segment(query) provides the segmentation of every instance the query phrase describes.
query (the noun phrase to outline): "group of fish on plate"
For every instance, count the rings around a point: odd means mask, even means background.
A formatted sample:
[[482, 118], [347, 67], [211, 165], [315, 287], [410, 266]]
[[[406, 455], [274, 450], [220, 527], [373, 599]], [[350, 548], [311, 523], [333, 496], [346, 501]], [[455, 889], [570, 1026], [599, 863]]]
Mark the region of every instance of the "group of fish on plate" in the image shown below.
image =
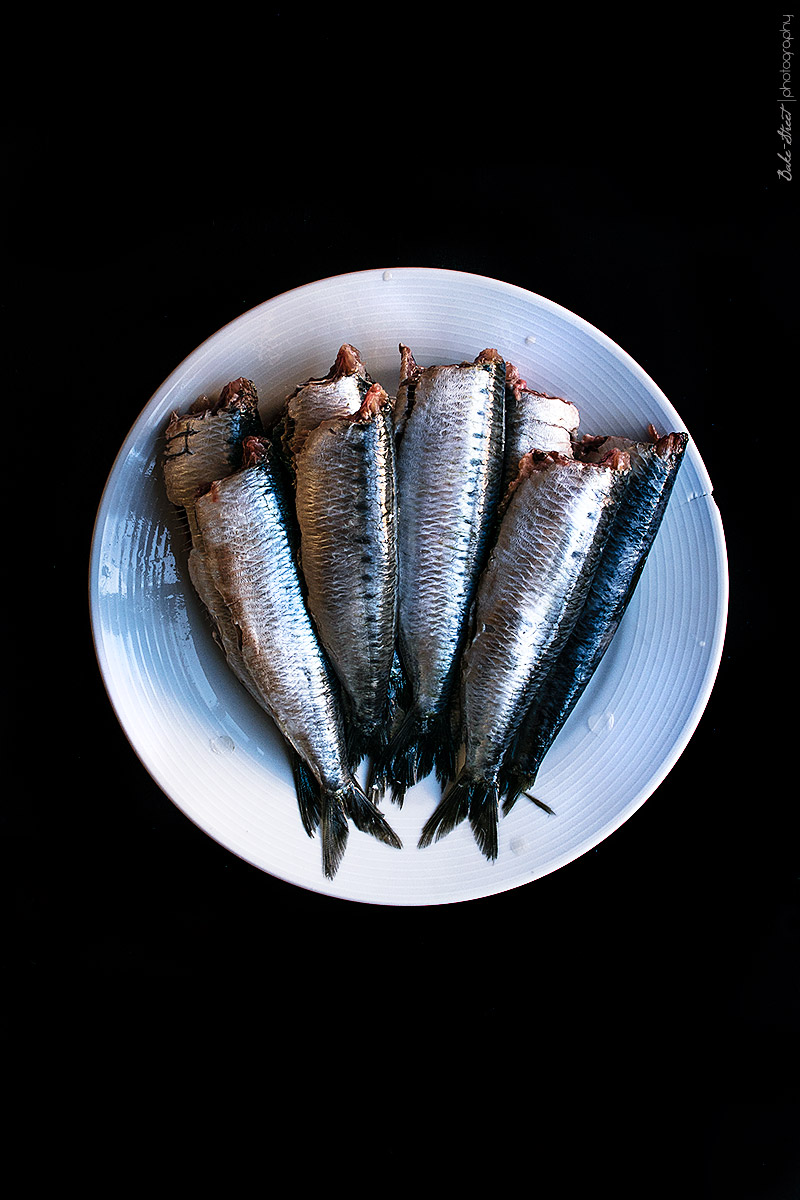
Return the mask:
[[[615, 435], [578, 436], [579, 412], [571, 401], [533, 390], [495, 349], [484, 349], [471, 363], [419, 366], [408, 347], [400, 344], [400, 380], [395, 397], [372, 379], [355, 346], [344, 344], [327, 375], [298, 385], [268, 427], [262, 421], [256, 387], [245, 377], [228, 382], [216, 399], [203, 396], [169, 420], [163, 464], [167, 495], [186, 515], [190, 539], [188, 569], [231, 670], [274, 722], [288, 745], [302, 824], [310, 837], [320, 833], [323, 873], [333, 879], [345, 851], [350, 825], [396, 848], [402, 844], [378, 806], [385, 795], [401, 806], [408, 788], [433, 773], [442, 787], [441, 799], [420, 832], [419, 846], [427, 846], [467, 820], [486, 859], [497, 859], [499, 819], [523, 794], [550, 812], [531, 792], [543, 758], [595, 672], [622, 619], [658, 530], [687, 444], [687, 433], [658, 434], [651, 424], [641, 442]], [[370, 763], [363, 788], [356, 775], [365, 757]]]

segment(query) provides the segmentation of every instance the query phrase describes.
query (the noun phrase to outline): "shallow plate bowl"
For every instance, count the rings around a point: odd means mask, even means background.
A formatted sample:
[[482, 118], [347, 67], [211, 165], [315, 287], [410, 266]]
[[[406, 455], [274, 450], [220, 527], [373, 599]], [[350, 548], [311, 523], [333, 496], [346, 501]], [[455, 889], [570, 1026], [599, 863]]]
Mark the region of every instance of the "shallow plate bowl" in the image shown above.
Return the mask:
[[661, 432], [689, 430], [664, 394], [628, 354], [589, 323], [549, 300], [503, 281], [442, 269], [367, 270], [314, 282], [265, 301], [219, 330], [179, 364], [145, 405], [114, 461], [97, 513], [90, 568], [90, 607], [98, 661], [111, 703], [134, 751], [165, 795], [209, 836], [257, 868], [297, 886], [357, 902], [416, 906], [465, 901], [528, 884], [592, 849], [628, 819], [658, 788], [690, 740], [706, 705], [720, 663], [727, 613], [728, 576], [723, 528], [705, 466], [691, 439], [668, 510], [629, 609], [605, 658], [539, 771], [537, 794], [556, 811], [552, 817], [522, 798], [500, 824], [499, 858], [492, 864], [481, 855], [466, 823], [440, 842], [419, 851], [416, 838], [439, 798], [432, 778], [411, 789], [401, 810], [387, 800], [383, 810], [404, 843], [397, 851], [353, 830], [342, 866], [332, 882], [322, 876], [319, 839], [307, 837], [300, 823], [288, 759], [274, 727], [232, 676], [212, 638], [209, 622], [188, 580], [183, 528], [164, 495], [160, 465], [164, 429], [173, 409], [182, 411], [201, 393], [215, 394], [229, 380], [244, 374], [256, 383], [265, 416], [275, 412], [296, 384], [326, 373], [343, 341], [356, 344], [371, 375], [393, 395], [398, 383], [400, 341], [409, 345], [420, 365], [471, 360], [485, 347], [497, 348], [534, 388], [565, 397], [579, 406], [582, 433], [644, 436], [650, 422]]

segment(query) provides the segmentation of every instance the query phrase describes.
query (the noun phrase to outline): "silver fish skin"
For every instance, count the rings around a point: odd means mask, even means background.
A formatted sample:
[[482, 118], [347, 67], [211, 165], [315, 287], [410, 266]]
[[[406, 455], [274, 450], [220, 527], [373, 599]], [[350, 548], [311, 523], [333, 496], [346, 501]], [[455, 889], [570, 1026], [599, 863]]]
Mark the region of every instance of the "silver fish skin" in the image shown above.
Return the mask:
[[201, 534], [195, 515], [195, 501], [214, 481], [233, 473], [241, 466], [243, 439], [263, 432], [257, 389], [252, 381], [241, 377], [226, 383], [215, 401], [206, 395], [199, 396], [183, 415], [173, 411], [166, 429], [162, 466], [167, 496], [184, 514], [189, 530], [188, 568], [191, 581], [212, 619], [214, 636], [230, 659], [239, 653], [239, 640], [228, 611], [209, 579]]
[[573, 457], [572, 443], [580, 424], [580, 411], [571, 401], [531, 389], [513, 364], [507, 362], [504, 467], [502, 490], [503, 496], [518, 472], [520, 461], [527, 452], [534, 448], [541, 451], [556, 451], [567, 457]]
[[240, 465], [242, 443], [245, 437], [263, 432], [259, 410], [257, 389], [252, 381], [241, 377], [227, 383], [215, 401], [204, 395], [198, 397], [184, 415], [174, 411], [166, 428], [162, 464], [167, 496], [172, 503], [184, 509], [193, 541], [197, 539], [197, 530], [194, 518], [194, 503], [199, 492], [207, 488], [211, 482], [232, 473]]
[[323, 420], [315, 429], [309, 429], [293, 462], [295, 481], [295, 505], [300, 534], [300, 564], [307, 588], [307, 603], [321, 643], [338, 676], [345, 694], [351, 765], [384, 746], [392, 718], [391, 687], [397, 628], [398, 592], [397, 517], [395, 482], [395, 449], [391, 399], [377, 382], [369, 388], [359, 409], [351, 415]]
[[422, 831], [419, 846], [427, 846], [468, 817], [477, 842], [487, 859], [496, 859], [499, 806], [498, 775], [505, 755], [527, 707], [528, 698], [546, 676], [575, 623], [588, 590], [628, 469], [627, 457], [620, 455], [601, 465], [583, 463], [552, 452], [531, 452], [523, 458], [487, 565], [480, 582], [472, 617], [470, 639], [462, 657], [459, 710], [461, 737], [457, 776]]
[[396, 400], [399, 587], [398, 648], [412, 703], [385, 750], [374, 763], [373, 784], [379, 791], [389, 788], [395, 803], [402, 804], [406, 789], [435, 769], [439, 777], [448, 777], [452, 770], [449, 702], [479, 573], [484, 565], [499, 498], [504, 433], [505, 361], [495, 349], [483, 350], [473, 361], [452, 365], [419, 367], [408, 347], [401, 345], [401, 377]]
[[509, 811], [521, 793], [549, 812], [550, 808], [530, 793], [543, 759], [594, 675], [614, 637], [635, 590], [660, 527], [688, 444], [688, 435], [679, 431], [660, 436], [651, 424], [648, 431], [652, 441], [633, 441], [624, 437], [587, 437], [575, 446], [576, 456], [590, 462], [601, 462], [617, 448], [629, 455], [631, 470], [578, 621], [542, 687], [534, 697], [504, 761], [500, 779], [504, 813]]
[[196, 514], [203, 541], [208, 574], [237, 631], [240, 650], [230, 661], [231, 668], [270, 716], [298, 757], [293, 767], [299, 788], [317, 784], [324, 874], [331, 879], [338, 870], [348, 839], [348, 820], [385, 843], [399, 848], [400, 842], [374, 804], [365, 796], [349, 767], [336, 677], [320, 646], [305, 601], [287, 523], [288, 503], [273, 447], [265, 437], [245, 440], [241, 470], [215, 483], [195, 502]]

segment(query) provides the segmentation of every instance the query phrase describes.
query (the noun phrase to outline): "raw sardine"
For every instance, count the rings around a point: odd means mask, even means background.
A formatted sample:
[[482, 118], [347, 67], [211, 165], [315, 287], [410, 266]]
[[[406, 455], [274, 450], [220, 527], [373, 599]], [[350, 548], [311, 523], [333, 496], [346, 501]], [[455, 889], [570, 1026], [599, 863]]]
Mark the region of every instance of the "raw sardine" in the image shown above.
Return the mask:
[[530, 450], [557, 451], [567, 457], [573, 457], [572, 440], [578, 430], [580, 419], [579, 411], [573, 403], [562, 398], [530, 389], [513, 364], [507, 362], [506, 383], [506, 405], [503, 494], [517, 474], [522, 457]]
[[449, 703], [478, 575], [485, 561], [499, 495], [503, 442], [505, 362], [496, 350], [486, 349], [473, 361], [455, 365], [418, 367], [408, 347], [401, 346], [401, 376], [396, 400], [398, 537], [400, 578], [398, 650], [411, 695], [410, 707], [374, 766], [373, 781], [378, 790], [390, 787], [394, 801], [402, 803], [406, 789], [435, 769], [442, 778], [453, 772]]
[[289, 531], [287, 498], [276, 465], [274, 449], [266, 438], [251, 437], [244, 441], [242, 466], [238, 472], [215, 483], [196, 501], [195, 509], [210, 580], [238, 632], [239, 650], [229, 661], [232, 669], [271, 717], [300, 760], [292, 764], [299, 790], [306, 791], [315, 780], [317, 796], [302, 795], [306, 831], [314, 827], [316, 803], [321, 833], [324, 874], [330, 878], [336, 873], [347, 843], [349, 818], [357, 828], [396, 848], [401, 842], [354, 778], [348, 764], [343, 721], [336, 678], [320, 646], [305, 604]]
[[471, 623], [470, 638], [461, 663], [460, 705], [461, 741], [456, 778], [423, 829], [419, 844], [426, 847], [468, 817], [480, 849], [490, 859], [496, 858], [500, 767], [531, 697], [569, 636], [587, 592], [628, 467], [626, 456], [618, 453], [601, 465], [579, 462], [554, 452], [532, 451], [523, 457], [489, 560], [480, 582]]
[[163, 469], [167, 497], [184, 513], [189, 530], [188, 568], [191, 581], [212, 618], [213, 635], [230, 660], [239, 653], [239, 639], [229, 613], [209, 579], [202, 537], [195, 514], [196, 499], [215, 481], [233, 473], [240, 466], [244, 438], [262, 433], [257, 390], [252, 381], [241, 377], [226, 384], [215, 401], [204, 394], [194, 401], [185, 414], [173, 413], [166, 429]]
[[392, 681], [397, 623], [398, 579], [394, 433], [390, 398], [377, 382], [370, 387], [356, 413], [324, 419], [314, 428], [308, 428], [299, 450], [293, 457], [296, 511], [300, 533], [300, 564], [307, 588], [307, 604], [321, 642], [341, 682], [344, 691], [351, 762], [354, 766], [366, 754], [376, 754], [386, 741], [392, 717]]
[[650, 427], [651, 442], [635, 442], [621, 438], [589, 438], [576, 445], [576, 455], [587, 461], [600, 461], [616, 446], [630, 455], [631, 471], [585, 603], [571, 635], [544, 684], [526, 714], [501, 771], [500, 784], [505, 813], [510, 810], [520, 793], [526, 793], [533, 785], [543, 759], [597, 669], [618, 628], [638, 582], [662, 520], [689, 439], [685, 433], [671, 433], [661, 437]]

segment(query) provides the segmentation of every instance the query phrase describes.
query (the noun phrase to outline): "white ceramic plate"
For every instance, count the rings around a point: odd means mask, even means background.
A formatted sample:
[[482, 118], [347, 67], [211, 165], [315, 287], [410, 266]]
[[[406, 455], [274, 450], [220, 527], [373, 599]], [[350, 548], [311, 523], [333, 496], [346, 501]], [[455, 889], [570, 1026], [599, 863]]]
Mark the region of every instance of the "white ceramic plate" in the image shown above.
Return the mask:
[[567, 397], [581, 410], [581, 433], [643, 434], [650, 421], [662, 432], [687, 428], [666, 397], [640, 367], [605, 335], [562, 307], [515, 285], [442, 269], [404, 268], [359, 272], [315, 282], [269, 300], [219, 330], [179, 365], [145, 406], [117, 455], [99, 506], [91, 557], [90, 602], [97, 656], [112, 705], [133, 748], [157, 784], [184, 814], [231, 852], [266, 872], [307, 889], [355, 901], [396, 905], [426, 905], [475, 899], [529, 883], [595, 847], [639, 808], [665, 778], [692, 736], [710, 694], [721, 656], [727, 612], [727, 564], [722, 526], [705, 466], [691, 440], [668, 510], [637, 590], [611, 648], [545, 760], [536, 791], [556, 812], [552, 817], [522, 798], [500, 825], [500, 858], [491, 864], [478, 851], [467, 823], [424, 851], [416, 848], [419, 831], [439, 799], [433, 779], [411, 789], [401, 810], [387, 801], [383, 809], [404, 844], [396, 851], [353, 829], [342, 866], [333, 882], [322, 877], [319, 842], [301, 828], [288, 761], [276, 730], [229, 672], [187, 577], [184, 536], [163, 491], [160, 464], [163, 431], [172, 410], [183, 410], [199, 393], [214, 393], [230, 379], [244, 374], [256, 383], [265, 413], [274, 412], [298, 382], [327, 372], [342, 342], [355, 343], [372, 375], [393, 395], [399, 376], [398, 342], [409, 344], [419, 364], [469, 360], [485, 347], [495, 347], [516, 366], [531, 387]]

